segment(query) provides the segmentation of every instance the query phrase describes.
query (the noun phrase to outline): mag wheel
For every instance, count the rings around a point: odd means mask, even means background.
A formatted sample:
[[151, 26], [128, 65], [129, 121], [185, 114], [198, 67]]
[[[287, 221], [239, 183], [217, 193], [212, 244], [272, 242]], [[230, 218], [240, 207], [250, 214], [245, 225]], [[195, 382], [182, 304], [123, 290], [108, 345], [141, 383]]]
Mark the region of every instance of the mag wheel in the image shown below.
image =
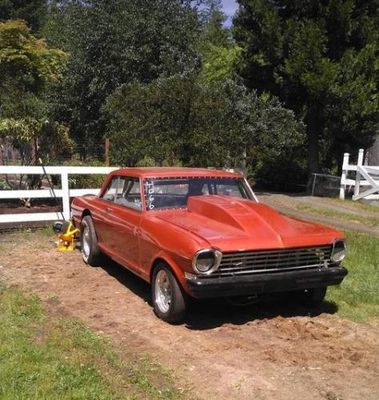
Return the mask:
[[156, 268], [154, 272], [152, 284], [152, 296], [154, 311], [157, 316], [163, 320], [170, 323], [177, 323], [182, 321], [186, 312], [186, 303], [181, 289], [175, 277], [169, 268], [163, 264], [159, 264]]
[[84, 262], [92, 266], [96, 266], [100, 263], [101, 254], [97, 244], [97, 237], [95, 229], [92, 218], [90, 216], [86, 216], [82, 219], [80, 233], [81, 252]]

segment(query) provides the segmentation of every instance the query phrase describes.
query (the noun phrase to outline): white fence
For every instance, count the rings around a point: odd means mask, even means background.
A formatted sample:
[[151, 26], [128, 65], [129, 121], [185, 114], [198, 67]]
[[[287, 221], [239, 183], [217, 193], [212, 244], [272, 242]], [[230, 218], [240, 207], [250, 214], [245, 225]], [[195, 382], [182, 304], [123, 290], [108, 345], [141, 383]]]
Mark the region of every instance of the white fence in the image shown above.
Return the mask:
[[[354, 187], [354, 194], [352, 198], [354, 200], [365, 198], [369, 200], [379, 200], [379, 166], [373, 166], [363, 165], [364, 151], [365, 150], [361, 149], [359, 151], [357, 165], [353, 165], [349, 164], [349, 153], [345, 153], [344, 155], [340, 185], [340, 199], [345, 199], [345, 192], [347, 187]], [[347, 178], [350, 171], [355, 172], [355, 179]], [[362, 189], [366, 190], [361, 191]]]
[[44, 167], [40, 166], [0, 166], [0, 175], [58, 175], [61, 177], [61, 189], [55, 189], [48, 188], [33, 190], [0, 190], [0, 199], [42, 198], [62, 198], [62, 212], [33, 213], [11, 214], [0, 214], [0, 223], [48, 221], [59, 220], [63, 218], [67, 220], [70, 218], [70, 198], [87, 194], [97, 194], [100, 188], [78, 189], [69, 189], [69, 175], [88, 174], [107, 174], [118, 168], [116, 167], [83, 167], [49, 166]]

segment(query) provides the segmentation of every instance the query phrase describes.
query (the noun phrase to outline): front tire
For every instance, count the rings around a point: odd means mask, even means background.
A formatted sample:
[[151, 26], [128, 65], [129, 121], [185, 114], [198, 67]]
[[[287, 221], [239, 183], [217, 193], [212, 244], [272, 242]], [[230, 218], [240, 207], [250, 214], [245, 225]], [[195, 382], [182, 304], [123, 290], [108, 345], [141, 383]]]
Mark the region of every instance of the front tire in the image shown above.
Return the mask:
[[80, 230], [80, 236], [81, 252], [83, 260], [86, 264], [93, 266], [98, 266], [100, 262], [101, 258], [101, 254], [98, 245], [96, 232], [93, 221], [90, 215], [86, 215], [82, 220]]
[[186, 302], [182, 291], [174, 275], [171, 271], [165, 264], [161, 263], [155, 268], [152, 281], [152, 300], [155, 314], [161, 319], [172, 324], [182, 322], [186, 313]]

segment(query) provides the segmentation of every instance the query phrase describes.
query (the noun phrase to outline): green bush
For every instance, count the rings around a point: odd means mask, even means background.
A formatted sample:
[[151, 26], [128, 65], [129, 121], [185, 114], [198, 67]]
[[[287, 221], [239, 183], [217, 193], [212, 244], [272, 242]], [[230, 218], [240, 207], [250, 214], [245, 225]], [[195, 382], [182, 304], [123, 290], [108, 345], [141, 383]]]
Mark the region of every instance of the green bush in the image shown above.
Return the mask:
[[[76, 189], [87, 188], [100, 188], [104, 180], [106, 175], [94, 175], [85, 174], [81, 175], [69, 175], [69, 184], [70, 188]], [[97, 167], [106, 166], [105, 163], [98, 160], [90, 160], [86, 161], [74, 160], [64, 161], [63, 165], [70, 166], [90, 166]]]
[[7, 180], [1, 179], [0, 180], [0, 190], [9, 190], [11, 189], [10, 185], [5, 181]]

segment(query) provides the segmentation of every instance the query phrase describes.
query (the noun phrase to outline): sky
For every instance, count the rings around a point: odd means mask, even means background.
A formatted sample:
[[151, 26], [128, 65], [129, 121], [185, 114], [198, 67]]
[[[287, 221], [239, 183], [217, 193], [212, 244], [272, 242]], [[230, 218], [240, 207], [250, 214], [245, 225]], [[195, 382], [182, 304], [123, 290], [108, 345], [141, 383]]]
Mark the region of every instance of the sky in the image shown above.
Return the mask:
[[227, 16], [228, 18], [226, 22], [225, 21], [225, 25], [229, 27], [230, 26], [232, 22], [232, 18], [237, 8], [237, 5], [235, 0], [222, 0], [223, 7], [223, 11]]

